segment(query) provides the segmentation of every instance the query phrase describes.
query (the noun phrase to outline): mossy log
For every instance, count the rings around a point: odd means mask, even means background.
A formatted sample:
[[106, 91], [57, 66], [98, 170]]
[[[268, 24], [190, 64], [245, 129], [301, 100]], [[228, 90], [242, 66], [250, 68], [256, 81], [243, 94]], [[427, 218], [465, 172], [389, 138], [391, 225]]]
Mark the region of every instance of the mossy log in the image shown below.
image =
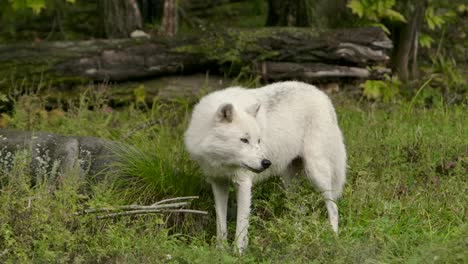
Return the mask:
[[67, 42], [43, 42], [31, 44], [0, 45], [0, 87], [14, 76], [14, 79], [37, 76], [49, 80], [56, 84], [96, 81], [122, 81], [153, 78], [158, 76], [178, 74], [188, 74], [208, 71], [236, 75], [242, 72], [250, 74], [260, 74], [266, 79], [278, 80], [287, 79], [308, 80], [326, 78], [357, 78], [361, 79], [380, 78], [386, 70], [373, 71], [368, 70], [375, 66], [386, 69], [392, 47], [391, 42], [382, 30], [375, 28], [358, 28], [319, 32], [302, 28], [263, 28], [261, 29], [229, 29], [222, 32], [207, 32], [194, 36], [181, 36], [170, 39], [162, 38], [140, 39], [96, 40]]
[[283, 62], [278, 62], [266, 61], [257, 64], [256, 69], [263, 79], [269, 81], [278, 81], [290, 79], [306, 81], [312, 83], [351, 80], [359, 79], [363, 80], [372, 79], [380, 79], [386, 74], [391, 74], [391, 69], [384, 67], [365, 67], [335, 65], [320, 63], [305, 63]]

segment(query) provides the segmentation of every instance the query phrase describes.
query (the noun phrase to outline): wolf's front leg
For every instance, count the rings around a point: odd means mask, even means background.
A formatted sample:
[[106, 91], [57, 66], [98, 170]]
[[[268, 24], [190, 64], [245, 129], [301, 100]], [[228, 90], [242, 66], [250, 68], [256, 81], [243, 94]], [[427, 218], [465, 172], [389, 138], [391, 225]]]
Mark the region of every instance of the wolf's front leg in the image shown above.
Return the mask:
[[250, 211], [251, 201], [251, 195], [252, 181], [249, 176], [245, 178], [236, 180], [235, 183], [237, 194], [237, 213], [236, 236], [236, 244], [238, 252], [241, 254], [248, 245], [248, 232]]
[[212, 189], [214, 195], [216, 216], [217, 230], [217, 240], [218, 246], [223, 246], [227, 239], [227, 208], [229, 192], [229, 182], [222, 180], [213, 180], [209, 182], [211, 183]]

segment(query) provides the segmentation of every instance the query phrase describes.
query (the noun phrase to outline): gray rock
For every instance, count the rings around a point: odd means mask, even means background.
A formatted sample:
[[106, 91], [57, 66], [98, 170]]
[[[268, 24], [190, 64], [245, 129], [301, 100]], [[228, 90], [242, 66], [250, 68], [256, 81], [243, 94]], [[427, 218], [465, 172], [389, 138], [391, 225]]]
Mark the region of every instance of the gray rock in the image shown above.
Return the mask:
[[13, 167], [16, 153], [25, 150], [30, 154], [30, 164], [29, 168], [32, 176], [41, 177], [47, 176], [48, 179], [52, 179], [62, 173], [73, 170], [78, 170], [79, 175], [83, 177], [92, 176], [99, 178], [109, 167], [115, 158], [111, 150], [111, 146], [116, 143], [94, 137], [63, 136], [51, 133], [43, 132], [36, 132], [9, 130], [0, 130], [0, 170], [7, 171]]

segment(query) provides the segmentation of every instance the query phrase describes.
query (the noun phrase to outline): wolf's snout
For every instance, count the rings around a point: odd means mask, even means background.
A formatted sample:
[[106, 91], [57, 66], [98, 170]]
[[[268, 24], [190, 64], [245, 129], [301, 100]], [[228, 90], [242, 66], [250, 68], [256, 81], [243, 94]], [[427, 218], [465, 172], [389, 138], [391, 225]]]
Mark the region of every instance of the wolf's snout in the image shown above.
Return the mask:
[[271, 165], [271, 161], [267, 159], [263, 159], [261, 162], [262, 167], [265, 169], [269, 168]]

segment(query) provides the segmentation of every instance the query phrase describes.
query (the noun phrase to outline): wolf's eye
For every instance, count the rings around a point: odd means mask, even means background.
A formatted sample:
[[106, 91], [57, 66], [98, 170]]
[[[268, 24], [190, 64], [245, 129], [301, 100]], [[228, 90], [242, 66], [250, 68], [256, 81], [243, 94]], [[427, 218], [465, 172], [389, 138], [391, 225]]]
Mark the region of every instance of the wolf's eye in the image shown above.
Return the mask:
[[249, 142], [250, 141], [246, 138], [241, 138], [240, 140], [244, 143], [248, 144]]
[[259, 138], [258, 140], [258, 144], [260, 144], [261, 140]]

